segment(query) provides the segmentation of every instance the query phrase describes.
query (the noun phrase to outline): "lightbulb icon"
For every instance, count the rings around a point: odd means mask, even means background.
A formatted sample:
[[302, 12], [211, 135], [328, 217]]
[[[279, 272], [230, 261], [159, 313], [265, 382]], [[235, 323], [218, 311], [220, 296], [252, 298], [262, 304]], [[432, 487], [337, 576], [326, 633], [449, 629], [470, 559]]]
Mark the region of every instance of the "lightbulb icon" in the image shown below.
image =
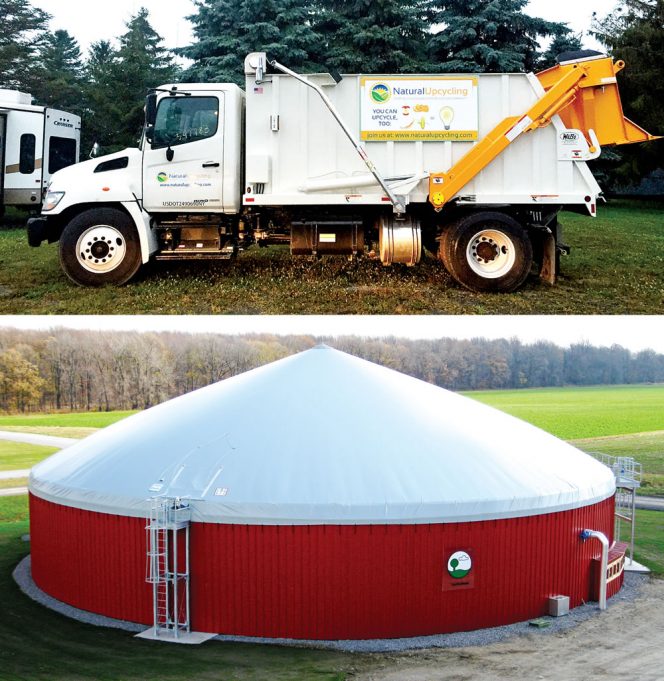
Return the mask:
[[449, 106], [445, 106], [440, 109], [439, 114], [444, 126], [445, 130], [450, 130], [451, 124], [454, 118], [454, 109]]

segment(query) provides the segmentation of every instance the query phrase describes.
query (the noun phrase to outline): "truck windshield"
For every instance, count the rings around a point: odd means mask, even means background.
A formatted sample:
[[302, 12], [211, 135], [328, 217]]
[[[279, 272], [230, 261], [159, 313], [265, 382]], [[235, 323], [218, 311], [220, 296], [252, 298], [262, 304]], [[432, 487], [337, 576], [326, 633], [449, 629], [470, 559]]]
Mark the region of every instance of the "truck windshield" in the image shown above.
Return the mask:
[[161, 100], [157, 112], [152, 145], [153, 149], [179, 145], [212, 137], [217, 133], [219, 122], [219, 100], [215, 97], [169, 97]]

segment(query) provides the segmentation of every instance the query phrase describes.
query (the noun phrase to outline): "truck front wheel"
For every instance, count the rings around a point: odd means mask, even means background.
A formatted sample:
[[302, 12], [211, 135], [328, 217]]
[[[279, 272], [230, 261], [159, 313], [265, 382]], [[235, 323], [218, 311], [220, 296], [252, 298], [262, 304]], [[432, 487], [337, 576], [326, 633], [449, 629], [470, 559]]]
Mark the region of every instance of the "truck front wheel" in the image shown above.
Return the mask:
[[447, 227], [440, 239], [439, 256], [446, 268], [455, 280], [468, 289], [478, 292], [512, 292], [522, 285], [531, 270], [533, 259], [532, 245], [523, 227], [509, 215], [497, 212], [480, 212], [467, 215]]
[[64, 229], [59, 242], [60, 263], [65, 273], [76, 284], [87, 286], [99, 286], [107, 284], [122, 285], [131, 279], [137, 272], [141, 264], [141, 256], [139, 239], [133, 222], [127, 214], [115, 208], [99, 208], [85, 211], [74, 218]]

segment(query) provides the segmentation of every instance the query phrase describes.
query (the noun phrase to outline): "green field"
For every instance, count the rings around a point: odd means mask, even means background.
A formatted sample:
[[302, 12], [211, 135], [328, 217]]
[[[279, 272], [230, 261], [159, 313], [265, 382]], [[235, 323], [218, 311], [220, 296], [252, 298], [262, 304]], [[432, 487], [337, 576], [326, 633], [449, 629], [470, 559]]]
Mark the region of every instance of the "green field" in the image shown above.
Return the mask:
[[57, 448], [40, 446], [3, 440], [0, 440], [0, 471], [21, 470], [30, 468], [35, 464], [41, 461], [57, 451]]
[[[34, 414], [12, 415], [0, 415], [0, 430], [10, 428], [19, 428], [25, 432], [30, 432], [30, 428], [44, 432], [43, 428], [51, 428], [96, 429], [105, 427], [134, 413], [133, 411], [116, 411], [112, 412], [93, 412]], [[66, 437], [61, 430], [48, 432]]]
[[565, 440], [628, 434], [664, 430], [664, 385], [631, 385], [625, 386], [581, 387], [475, 392], [465, 394], [471, 397], [531, 423]]
[[27, 244], [24, 230], [10, 227], [0, 231], [0, 314], [220, 314], [569, 314], [660, 314], [664, 297], [664, 205], [633, 201], [617, 201], [599, 208], [599, 217], [593, 219], [565, 212], [561, 218], [566, 230], [565, 240], [573, 248], [571, 255], [563, 259], [563, 275], [555, 288], [542, 284], [533, 276], [522, 290], [508, 295], [474, 294], [459, 287], [430, 254], [418, 267], [383, 267], [380, 262], [368, 260], [352, 263], [341, 257], [318, 260], [292, 259], [287, 248], [250, 249], [233, 264], [153, 263], [136, 280], [123, 288], [81, 289], [70, 284], [58, 265], [57, 244], [31, 249]]

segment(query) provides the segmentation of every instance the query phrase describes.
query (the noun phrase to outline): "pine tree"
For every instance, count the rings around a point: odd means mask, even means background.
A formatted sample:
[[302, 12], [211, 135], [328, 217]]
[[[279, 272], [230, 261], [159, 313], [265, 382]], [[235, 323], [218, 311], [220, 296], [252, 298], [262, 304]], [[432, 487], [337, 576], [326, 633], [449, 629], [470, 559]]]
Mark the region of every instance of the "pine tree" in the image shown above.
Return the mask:
[[250, 52], [263, 51], [294, 69], [309, 71], [316, 68], [316, 60], [320, 39], [312, 28], [313, 7], [308, 0], [245, 0], [235, 3], [224, 0], [196, 0], [197, 13], [187, 18], [194, 24], [195, 43], [176, 52], [195, 62], [184, 75], [188, 81], [213, 82], [234, 82], [242, 86], [244, 78], [244, 57]]
[[431, 18], [433, 24], [443, 27], [429, 38], [429, 57], [432, 63], [432, 70], [444, 72], [503, 72], [528, 71], [535, 69], [539, 49], [538, 38], [563, 34], [568, 30], [566, 25], [529, 16], [523, 12], [528, 0], [449, 0], [432, 3]]
[[161, 45], [162, 39], [149, 23], [149, 13], [144, 7], [126, 23], [128, 31], [120, 37], [120, 46], [114, 68], [116, 79], [113, 96], [122, 103], [124, 113], [119, 123], [119, 141], [126, 146], [135, 145], [143, 125], [145, 97], [149, 89], [175, 80], [178, 75], [178, 68], [166, 49]]
[[50, 15], [40, 9], [32, 7], [27, 0], [0, 0], [0, 15], [2, 19], [0, 27], [0, 88], [32, 90], [33, 67], [35, 54], [40, 45], [44, 35]]
[[315, 29], [324, 36], [324, 63], [342, 72], [383, 73], [410, 73], [425, 70], [426, 63], [424, 49], [428, 27], [426, 20], [426, 3], [416, 0], [405, 1], [385, 0], [318, 0], [319, 9]]
[[123, 113], [124, 102], [118, 99], [116, 91], [119, 69], [117, 53], [108, 41], [99, 41], [91, 45], [85, 68], [85, 84], [83, 90], [83, 97], [85, 104], [82, 123], [82, 138], [81, 147], [84, 153], [90, 150], [96, 141], [102, 148], [106, 153], [117, 145], [117, 133]]
[[42, 104], [81, 114], [82, 104], [81, 98], [83, 81], [83, 71], [81, 51], [77, 42], [66, 30], [58, 30], [53, 34], [48, 34], [39, 52], [40, 66], [37, 76], [39, 80], [38, 99]]
[[537, 70], [542, 70], [554, 66], [557, 62], [558, 56], [567, 52], [574, 52], [582, 49], [581, 35], [572, 33], [568, 28], [565, 32], [558, 33], [553, 39], [545, 52], [543, 52], [537, 61]]
[[[619, 77], [621, 97], [626, 115], [653, 134], [664, 135], [664, 66], [661, 58], [664, 53], [664, 0], [626, 0], [608, 16], [594, 21], [594, 36], [607, 46], [614, 57], [625, 61], [626, 67]], [[638, 184], [640, 178], [657, 169], [664, 167], [664, 139], [644, 144], [621, 146], [616, 155], [621, 161], [611, 174], [610, 181], [623, 185]]]

